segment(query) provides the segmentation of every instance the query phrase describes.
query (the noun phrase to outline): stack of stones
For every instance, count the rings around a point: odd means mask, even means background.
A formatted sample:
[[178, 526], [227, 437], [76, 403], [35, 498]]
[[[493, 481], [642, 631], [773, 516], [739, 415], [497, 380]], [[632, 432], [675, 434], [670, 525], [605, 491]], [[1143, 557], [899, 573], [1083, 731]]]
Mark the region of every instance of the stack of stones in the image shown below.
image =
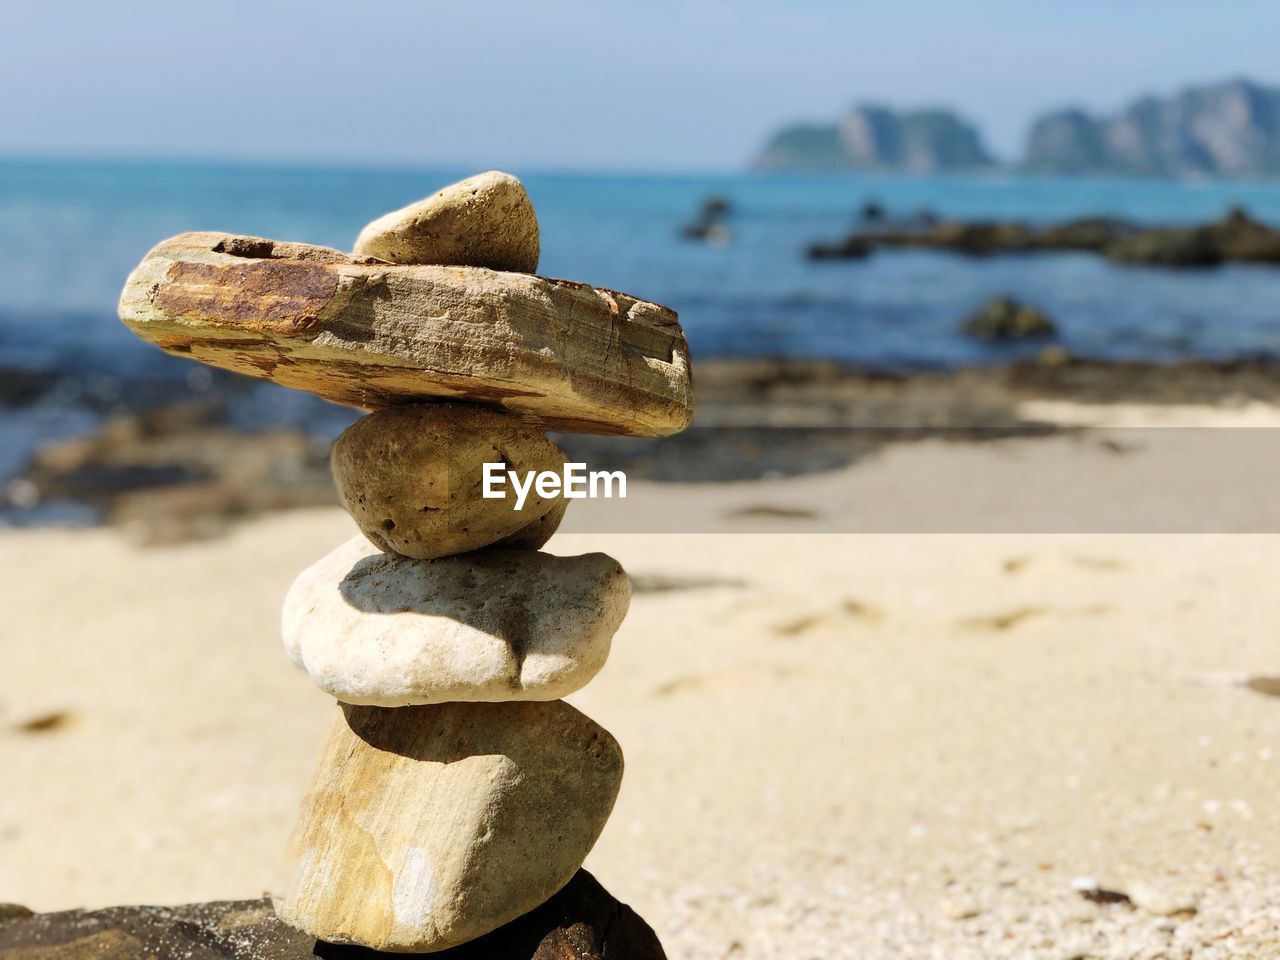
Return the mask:
[[[341, 708], [297, 827], [291, 885], [275, 902], [280, 919], [322, 940], [388, 951], [438, 951], [475, 941], [537, 909], [571, 882], [604, 826], [619, 789], [624, 761], [613, 736], [562, 700], [600, 671], [629, 603], [629, 580], [617, 562], [601, 553], [563, 558], [539, 551], [560, 524], [567, 501], [533, 492], [524, 504], [482, 497], [484, 463], [499, 463], [512, 472], [560, 471], [566, 458], [544, 429], [654, 436], [680, 431], [691, 417], [688, 350], [675, 315], [666, 308], [611, 291], [538, 277], [539, 226], [523, 185], [508, 175], [488, 172], [368, 225], [351, 255], [311, 245], [209, 233], [182, 234], [152, 249], [126, 282], [119, 315], [132, 330], [165, 350], [373, 411], [338, 438], [331, 461], [341, 499], [362, 532], [299, 575], [285, 601], [282, 630], [289, 655]], [[661, 955], [655, 940], [642, 955]]]

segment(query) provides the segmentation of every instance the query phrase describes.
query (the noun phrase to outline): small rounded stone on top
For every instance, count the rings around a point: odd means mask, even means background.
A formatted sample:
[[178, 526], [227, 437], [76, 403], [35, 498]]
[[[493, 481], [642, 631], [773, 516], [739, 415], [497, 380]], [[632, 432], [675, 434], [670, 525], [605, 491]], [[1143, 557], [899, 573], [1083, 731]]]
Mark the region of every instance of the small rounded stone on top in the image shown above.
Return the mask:
[[536, 273], [540, 251], [539, 228], [535, 212], [523, 184], [512, 175], [491, 170], [455, 183], [427, 198], [387, 214], [367, 225], [358, 237], [352, 254], [357, 257], [371, 257], [399, 264], [429, 264], [479, 266], [501, 271]]
[[541, 497], [532, 486], [520, 508], [509, 486], [503, 486], [504, 498], [484, 498], [485, 463], [496, 463], [523, 476], [530, 471], [560, 471], [565, 463], [565, 453], [537, 430], [506, 415], [466, 404], [411, 404], [380, 410], [356, 422], [336, 440], [330, 461], [342, 502], [368, 539], [381, 550], [427, 561], [493, 545], [537, 549], [553, 535], [569, 501], [556, 497]]

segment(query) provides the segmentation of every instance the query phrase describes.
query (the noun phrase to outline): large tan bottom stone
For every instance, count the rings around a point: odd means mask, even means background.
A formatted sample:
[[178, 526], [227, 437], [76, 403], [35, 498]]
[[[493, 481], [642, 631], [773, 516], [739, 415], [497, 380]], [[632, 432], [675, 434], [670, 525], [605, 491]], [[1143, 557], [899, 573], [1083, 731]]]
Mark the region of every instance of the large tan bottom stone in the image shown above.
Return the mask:
[[605, 730], [563, 701], [544, 702], [457, 703], [397, 708], [344, 706], [305, 801], [294, 843], [292, 885], [275, 903], [280, 919], [322, 940], [401, 952], [442, 950], [485, 934], [542, 904], [569, 881], [594, 844], [612, 808], [624, 767], [619, 746]]

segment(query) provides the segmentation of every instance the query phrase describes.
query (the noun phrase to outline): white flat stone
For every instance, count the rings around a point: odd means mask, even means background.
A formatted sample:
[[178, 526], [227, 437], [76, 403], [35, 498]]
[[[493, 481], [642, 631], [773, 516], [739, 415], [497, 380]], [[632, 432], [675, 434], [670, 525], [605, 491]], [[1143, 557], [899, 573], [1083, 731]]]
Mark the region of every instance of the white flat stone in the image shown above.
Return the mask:
[[319, 687], [345, 703], [395, 706], [463, 701], [556, 700], [585, 685], [604, 665], [612, 637], [626, 614], [630, 597], [630, 581], [616, 560], [598, 552], [569, 558], [525, 550], [489, 550], [426, 562], [382, 553], [363, 537], [354, 537], [299, 575], [285, 599], [282, 621], [285, 646], [294, 663], [304, 668]]

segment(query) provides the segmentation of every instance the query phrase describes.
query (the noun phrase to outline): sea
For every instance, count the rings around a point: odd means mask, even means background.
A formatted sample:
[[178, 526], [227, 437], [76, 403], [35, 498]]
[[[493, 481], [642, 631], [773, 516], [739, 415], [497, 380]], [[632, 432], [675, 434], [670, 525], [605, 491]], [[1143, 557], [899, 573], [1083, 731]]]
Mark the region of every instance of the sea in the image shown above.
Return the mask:
[[[1061, 328], [1057, 343], [1072, 353], [1095, 358], [1162, 360], [1280, 356], [1280, 268], [1240, 264], [1186, 271], [1116, 265], [1082, 252], [976, 258], [919, 250], [878, 251], [863, 261], [810, 261], [804, 254], [809, 243], [842, 237], [857, 227], [863, 206], [874, 201], [893, 219], [928, 211], [940, 217], [1046, 222], [1091, 215], [1117, 216], [1154, 224], [1189, 224], [1218, 218], [1237, 204], [1261, 220], [1280, 224], [1280, 184], [871, 174], [642, 174], [517, 172], [530, 190], [542, 227], [542, 274], [619, 289], [678, 310], [695, 359], [717, 357], [825, 358], [869, 368], [909, 371], [1006, 362], [1041, 347], [976, 343], [957, 331], [963, 318], [991, 297], [1009, 294], [1047, 311]], [[20, 470], [38, 444], [94, 430], [117, 398], [125, 407], [136, 392], [170, 385], [187, 392], [208, 388], [208, 375], [133, 338], [114, 316], [123, 278], [156, 241], [187, 230], [218, 230], [348, 248], [363, 224], [473, 171], [459, 170], [0, 159], [0, 379], [49, 373], [56, 388], [18, 400], [19, 391], [0, 389], [0, 486]], [[342, 428], [350, 415], [301, 395], [267, 385], [236, 393], [231, 421], [246, 430], [295, 425], [322, 437]], [[730, 203], [725, 243], [684, 240], [680, 230], [712, 195]]]

